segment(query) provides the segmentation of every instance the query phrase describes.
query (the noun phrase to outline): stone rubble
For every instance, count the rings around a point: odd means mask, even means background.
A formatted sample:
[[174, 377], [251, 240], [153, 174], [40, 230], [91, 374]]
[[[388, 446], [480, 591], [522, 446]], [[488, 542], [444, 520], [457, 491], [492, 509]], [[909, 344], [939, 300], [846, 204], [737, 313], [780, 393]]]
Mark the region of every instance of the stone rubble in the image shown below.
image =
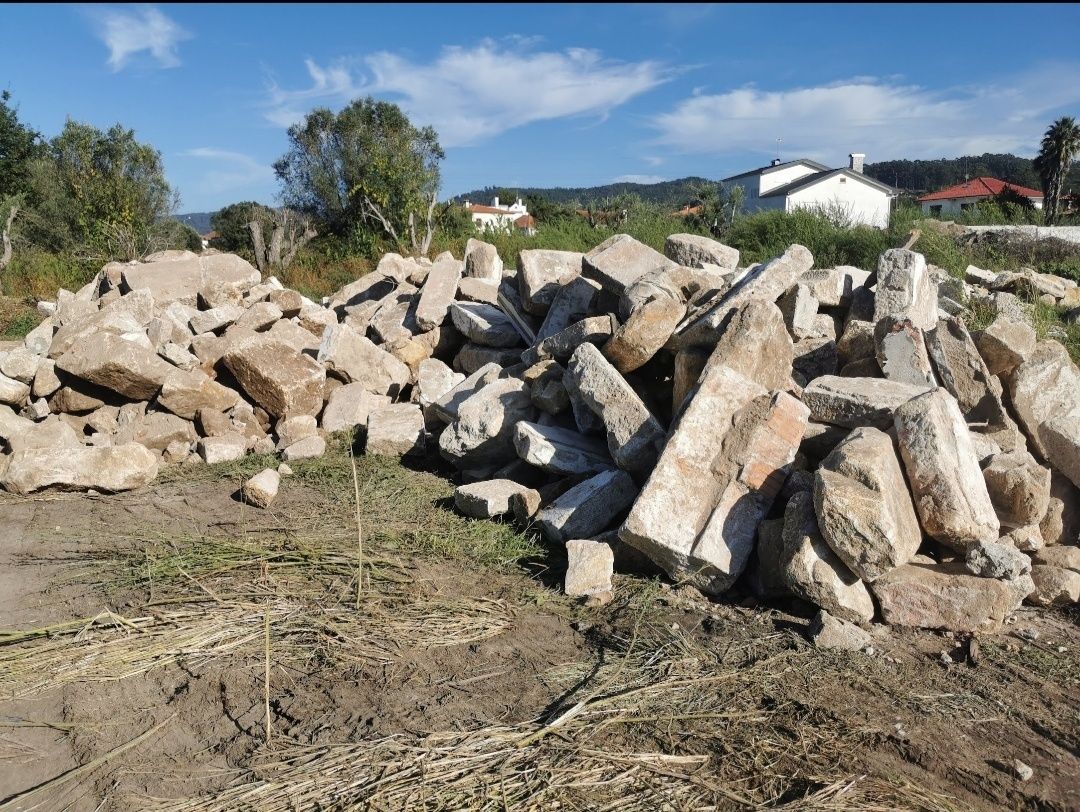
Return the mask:
[[[461, 473], [454, 504], [467, 516], [520, 524], [567, 548], [566, 592], [600, 602], [611, 599], [612, 573], [633, 560], [712, 595], [745, 588], [767, 599], [799, 599], [822, 609], [810, 632], [818, 645], [860, 649], [870, 644], [863, 627], [875, 621], [963, 633], [999, 630], [1022, 600], [1041, 607], [1080, 600], [1080, 372], [1061, 343], [1037, 337], [1018, 295], [1036, 294], [1066, 306], [1076, 298], [1075, 286], [1045, 274], [968, 272], [954, 280], [913, 251], [889, 249], [874, 269], [816, 268], [810, 251], [796, 244], [769, 261], [740, 267], [740, 252], [706, 237], [673, 233], [660, 251], [620, 234], [585, 253], [529, 249], [507, 267], [493, 245], [471, 239], [461, 260], [446, 252], [432, 261], [387, 254], [375, 270], [317, 303], [228, 254], [167, 251], [141, 262], [108, 264], [86, 288], [38, 305], [45, 320], [18, 346], [0, 350], [0, 487], [21, 495], [48, 488], [112, 492], [143, 487], [166, 465], [234, 461], [250, 453], [278, 454], [290, 462], [321, 456], [334, 433], [361, 439], [369, 455], [440, 455]], [[281, 476], [271, 467], [243, 484], [242, 500], [264, 508], [272, 502]], [[993, 308], [990, 325], [969, 333], [967, 302]]]

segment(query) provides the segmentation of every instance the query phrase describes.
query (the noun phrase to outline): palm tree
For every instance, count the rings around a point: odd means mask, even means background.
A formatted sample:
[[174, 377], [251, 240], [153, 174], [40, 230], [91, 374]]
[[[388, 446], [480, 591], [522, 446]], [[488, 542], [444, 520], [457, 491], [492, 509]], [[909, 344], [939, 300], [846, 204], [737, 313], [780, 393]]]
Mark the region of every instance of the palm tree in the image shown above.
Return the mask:
[[1053, 225], [1057, 217], [1064, 180], [1071, 166], [1072, 160], [1080, 150], [1080, 125], [1071, 117], [1062, 117], [1050, 126], [1043, 138], [1040, 151], [1034, 162], [1034, 167], [1039, 174], [1044, 195], [1044, 217], [1046, 225]]

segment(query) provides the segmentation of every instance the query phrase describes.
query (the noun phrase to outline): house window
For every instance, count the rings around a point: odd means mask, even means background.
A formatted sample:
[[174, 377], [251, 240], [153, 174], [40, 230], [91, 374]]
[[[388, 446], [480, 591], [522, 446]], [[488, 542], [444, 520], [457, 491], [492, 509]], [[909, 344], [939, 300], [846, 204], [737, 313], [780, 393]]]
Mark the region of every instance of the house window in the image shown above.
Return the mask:
[[966, 211], [971, 210], [972, 206], [972, 204], [968, 203], [962, 203], [961, 202], [960, 207], [962, 211]]
[[940, 215], [942, 211], [942, 205], [931, 205], [929, 208], [930, 213], [934, 215]]
[[842, 177], [841, 177], [839, 182], [842, 184], [846, 183], [847, 179], [848, 178]]

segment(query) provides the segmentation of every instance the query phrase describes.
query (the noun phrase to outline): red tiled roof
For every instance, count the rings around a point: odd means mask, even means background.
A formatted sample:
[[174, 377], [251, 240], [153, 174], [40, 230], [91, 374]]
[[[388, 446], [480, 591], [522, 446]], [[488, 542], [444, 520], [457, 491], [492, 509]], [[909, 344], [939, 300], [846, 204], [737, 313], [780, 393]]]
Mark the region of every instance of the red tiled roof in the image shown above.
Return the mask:
[[514, 221], [513, 225], [520, 229], [535, 228], [536, 221], [534, 217], [530, 215], [523, 215]]
[[508, 216], [514, 214], [505, 209], [476, 204], [470, 204], [465, 208], [472, 213], [478, 213], [499, 214]]
[[675, 212], [671, 212], [672, 216], [687, 216], [697, 214], [701, 212], [702, 208], [701, 206], [692, 206], [687, 205], [682, 209]]
[[1022, 196], [1042, 198], [1044, 194], [1040, 191], [1005, 182], [995, 178], [985, 177], [980, 177], [919, 197], [920, 202], [939, 200], [978, 197], [983, 197], [999, 195], [1007, 186]]

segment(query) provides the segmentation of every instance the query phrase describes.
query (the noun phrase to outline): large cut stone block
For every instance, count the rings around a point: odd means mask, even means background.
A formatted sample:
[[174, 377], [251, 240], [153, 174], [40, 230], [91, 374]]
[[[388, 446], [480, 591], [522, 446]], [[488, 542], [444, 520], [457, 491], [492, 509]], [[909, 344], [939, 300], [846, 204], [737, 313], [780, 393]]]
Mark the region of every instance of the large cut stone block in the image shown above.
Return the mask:
[[411, 381], [411, 373], [407, 365], [345, 324], [337, 324], [326, 329], [316, 357], [327, 369], [348, 383], [360, 383], [376, 394], [395, 396]]
[[456, 328], [471, 341], [486, 346], [502, 348], [520, 346], [521, 338], [512, 321], [500, 308], [488, 304], [472, 302], [455, 302], [450, 308], [451, 317]]
[[861, 428], [854, 431], [836, 447], [822, 463], [815, 476], [814, 499], [822, 535], [829, 546], [856, 575], [866, 581], [871, 581], [894, 568], [907, 563], [914, 557], [921, 543], [922, 535], [915, 509], [892, 441], [888, 435], [876, 428]]
[[678, 264], [648, 246], [625, 234], [618, 234], [611, 237], [584, 255], [582, 266], [582, 274], [600, 283], [605, 290], [620, 294], [648, 273], [674, 268]]
[[403, 403], [384, 406], [373, 409], [368, 415], [365, 454], [395, 456], [400, 457], [405, 455], [423, 453], [425, 446], [425, 429], [422, 411], [418, 404]]
[[236, 405], [240, 399], [238, 394], [233, 390], [220, 384], [198, 369], [187, 371], [175, 369], [166, 377], [158, 397], [158, 403], [176, 415], [187, 420], [193, 420], [197, 412], [204, 408], [224, 412]]
[[540, 249], [527, 249], [519, 252], [517, 277], [523, 306], [526, 311], [538, 316], [544, 316], [560, 288], [581, 274], [583, 254], [575, 252]]
[[438, 440], [442, 456], [460, 467], [472, 468], [501, 463], [516, 457], [513, 442], [514, 425], [522, 421], [532, 421], [535, 417], [536, 411], [532, 403], [528, 386], [516, 378], [495, 379], [458, 404], [456, 421], [445, 429]]
[[219, 254], [201, 257], [186, 252], [188, 256], [139, 263], [123, 266], [122, 277], [122, 290], [147, 290], [156, 302], [162, 306], [175, 301], [194, 307], [197, 303], [199, 291], [213, 284], [223, 284], [243, 291], [259, 283], [261, 278], [257, 269], [241, 258], [232, 254]]
[[993, 633], [999, 631], [1015, 603], [1013, 592], [1007, 581], [975, 576], [968, 573], [962, 562], [949, 564], [908, 564], [895, 569], [873, 582], [871, 589], [879, 604], [883, 618], [888, 624], [963, 632]]
[[155, 477], [158, 469], [159, 455], [136, 442], [123, 445], [98, 448], [85, 447], [35, 448], [22, 450], [11, 455], [7, 467], [0, 476], [0, 484], [8, 491], [19, 494], [27, 494], [49, 487], [71, 490], [83, 490], [92, 489], [113, 492], [129, 490], [147, 485]]
[[925, 532], [942, 543], [962, 552], [977, 541], [996, 541], [999, 536], [1000, 526], [983, 477], [969, 431], [955, 399], [944, 390], [939, 388], [910, 400], [896, 409], [894, 420], [900, 450], [914, 498], [915, 507]]
[[132, 400], [149, 400], [159, 391], [163, 383], [175, 368], [150, 350], [118, 336], [107, 333], [100, 333], [86, 338], [56, 361], [56, 367], [64, 372], [117, 393]]
[[603, 355], [622, 373], [632, 372], [647, 363], [665, 344], [686, 312], [686, 306], [680, 302], [667, 299], [655, 299], [643, 305], [633, 312], [627, 321], [618, 328], [603, 347]]
[[326, 373], [322, 365], [309, 356], [300, 354], [287, 344], [274, 338], [272, 333], [260, 333], [236, 343], [222, 356], [222, 361], [249, 397], [273, 417], [278, 418], [301, 414], [317, 415], [322, 408]]
[[495, 246], [471, 237], [466, 244], [464, 262], [464, 276], [486, 281], [498, 285], [502, 278], [504, 266]]
[[734, 270], [738, 265], [740, 255], [738, 250], [704, 236], [692, 234], [672, 234], [665, 239], [664, 254], [678, 265], [694, 268], [702, 268], [708, 266], [715, 266], [724, 270]]
[[765, 301], [750, 301], [731, 312], [720, 336], [706, 363], [705, 370], [717, 365], [727, 366], [769, 390], [785, 390], [790, 386], [794, 352], [793, 343], [787, 331], [781, 311], [775, 304]]
[[415, 318], [420, 329], [426, 331], [441, 325], [446, 318], [448, 311], [456, 296], [460, 279], [464, 270], [462, 262], [447, 256], [436, 261], [432, 266], [425, 282], [418, 301]]

